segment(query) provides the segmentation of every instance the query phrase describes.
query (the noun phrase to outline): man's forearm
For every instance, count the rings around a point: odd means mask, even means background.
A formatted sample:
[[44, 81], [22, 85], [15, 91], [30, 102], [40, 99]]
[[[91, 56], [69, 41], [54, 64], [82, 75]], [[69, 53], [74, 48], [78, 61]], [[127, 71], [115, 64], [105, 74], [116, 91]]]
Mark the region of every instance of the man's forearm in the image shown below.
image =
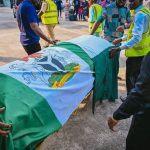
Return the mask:
[[92, 30], [90, 34], [93, 35], [99, 26], [101, 24], [99, 22], [95, 22], [93, 26]]
[[132, 94], [128, 95], [128, 96], [124, 103], [122, 104], [121, 105], [114, 113], [113, 116], [114, 119], [119, 120], [125, 119], [131, 117], [129, 116], [136, 114], [140, 109], [141, 111], [141, 109], [144, 104], [142, 100], [142, 97], [140, 96], [135, 92], [136, 93], [132, 92]]
[[36, 23], [31, 23], [30, 25], [33, 31], [44, 40], [48, 42], [49, 43], [51, 43], [50, 39], [46, 36], [45, 35]]
[[39, 13], [38, 13], [39, 18], [40, 17], [44, 14], [41, 10]]
[[121, 50], [131, 48], [135, 45], [141, 41], [141, 37], [136, 35], [132, 37], [129, 41], [124, 44], [120, 46]]
[[141, 66], [140, 73], [138, 77], [137, 81], [135, 85], [135, 88], [131, 90], [131, 91], [127, 97], [126, 101], [124, 102], [114, 114], [114, 119], [118, 120], [125, 119], [133, 115], [147, 107], [150, 109], [150, 98], [149, 100], [150, 94], [150, 60], [150, 53], [148, 53], [144, 58]]

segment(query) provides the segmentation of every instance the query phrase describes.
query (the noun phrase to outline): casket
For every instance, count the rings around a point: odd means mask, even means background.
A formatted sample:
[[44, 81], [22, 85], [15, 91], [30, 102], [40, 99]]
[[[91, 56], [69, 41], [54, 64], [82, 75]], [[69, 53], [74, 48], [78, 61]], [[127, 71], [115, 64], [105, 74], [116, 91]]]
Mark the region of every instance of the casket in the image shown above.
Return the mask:
[[92, 90], [94, 91], [93, 96], [93, 104], [97, 101], [105, 99], [114, 100], [117, 98], [117, 84], [118, 62], [118, 58], [109, 59], [108, 49], [114, 45], [105, 40], [91, 35], [86, 35], [47, 48], [37, 53], [28, 56], [20, 60], [15, 61], [0, 67], [0, 107], [7, 107], [4, 113], [0, 114], [1, 121], [12, 124], [12, 128], [8, 137], [4, 139], [5, 138], [0, 137], [0, 149], [15, 150], [34, 150], [36, 146], [48, 136], [61, 128], [67, 121], [72, 113], [82, 101], [87, 94]]

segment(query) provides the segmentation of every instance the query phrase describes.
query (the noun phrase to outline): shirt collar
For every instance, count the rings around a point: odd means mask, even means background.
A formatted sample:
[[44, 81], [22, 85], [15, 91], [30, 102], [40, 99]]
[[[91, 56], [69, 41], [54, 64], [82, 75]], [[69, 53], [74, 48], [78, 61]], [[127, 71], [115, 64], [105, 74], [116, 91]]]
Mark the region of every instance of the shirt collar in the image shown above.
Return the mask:
[[142, 4], [139, 6], [134, 10], [135, 12], [136, 13], [145, 6]]

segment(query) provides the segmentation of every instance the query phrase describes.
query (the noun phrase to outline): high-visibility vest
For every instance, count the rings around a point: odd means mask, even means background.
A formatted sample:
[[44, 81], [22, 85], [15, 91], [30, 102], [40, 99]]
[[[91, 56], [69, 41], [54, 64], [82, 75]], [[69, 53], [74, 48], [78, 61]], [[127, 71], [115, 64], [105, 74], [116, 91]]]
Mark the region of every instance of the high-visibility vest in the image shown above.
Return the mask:
[[130, 10], [130, 14], [133, 18], [134, 14], [134, 10]]
[[[140, 42], [135, 45], [131, 48], [125, 50], [125, 53], [126, 57], [134, 57], [145, 56], [150, 50], [150, 10], [145, 7], [144, 7], [139, 11], [141, 11], [148, 15], [149, 17], [148, 26], [148, 30], [144, 33], [142, 34], [142, 38]], [[133, 35], [132, 34], [132, 30], [134, 26], [134, 22], [133, 22], [130, 27], [129, 31], [128, 32], [128, 40], [130, 40], [131, 39]]]
[[46, 0], [44, 1], [48, 4], [46, 12], [41, 16], [42, 23], [45, 24], [57, 24], [58, 22], [58, 13], [56, 4], [51, 0]]
[[[93, 22], [89, 22], [89, 32], [93, 31], [92, 30], [93, 24], [97, 21], [98, 17], [102, 14], [102, 6], [101, 6], [98, 4], [94, 4], [90, 7], [92, 7], [93, 10], [94, 8], [94, 21]], [[101, 32], [102, 30], [102, 23], [97, 29], [95, 32]]]

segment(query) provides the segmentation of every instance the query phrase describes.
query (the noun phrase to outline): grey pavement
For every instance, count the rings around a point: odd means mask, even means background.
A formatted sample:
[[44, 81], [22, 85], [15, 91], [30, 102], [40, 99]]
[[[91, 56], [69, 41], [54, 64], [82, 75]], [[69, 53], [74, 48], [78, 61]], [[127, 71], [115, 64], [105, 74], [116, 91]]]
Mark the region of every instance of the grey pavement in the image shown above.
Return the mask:
[[[130, 119], [126, 120], [120, 122], [116, 128], [117, 132], [111, 132], [108, 128], [107, 123], [107, 119], [115, 110], [121, 103], [119, 99], [114, 103], [110, 103], [106, 101], [102, 104], [97, 104], [94, 116], [91, 110], [91, 100], [87, 107], [87, 108], [82, 110], [78, 112], [77, 116], [72, 115], [65, 125], [58, 132], [51, 135], [43, 142], [41, 146], [41, 150], [125, 150], [125, 140], [129, 127], [130, 123]], [[0, 65], [2, 65], [23, 57], [27, 55], [24, 50], [20, 44], [19, 39], [19, 31], [17, 27], [17, 23], [13, 17], [12, 10], [8, 8], [4, 7], [0, 7]], [[88, 34], [88, 22], [73, 22], [65, 21], [61, 17], [60, 23], [55, 30], [56, 38], [62, 41], [64, 41], [84, 34]], [[125, 65], [125, 57], [121, 53], [120, 66], [120, 71], [119, 75], [124, 79]], [[119, 95], [125, 94], [125, 80], [119, 82]], [[40, 25], [43, 30], [45, 28], [41, 25]], [[43, 41], [40, 42], [43, 44]]]

